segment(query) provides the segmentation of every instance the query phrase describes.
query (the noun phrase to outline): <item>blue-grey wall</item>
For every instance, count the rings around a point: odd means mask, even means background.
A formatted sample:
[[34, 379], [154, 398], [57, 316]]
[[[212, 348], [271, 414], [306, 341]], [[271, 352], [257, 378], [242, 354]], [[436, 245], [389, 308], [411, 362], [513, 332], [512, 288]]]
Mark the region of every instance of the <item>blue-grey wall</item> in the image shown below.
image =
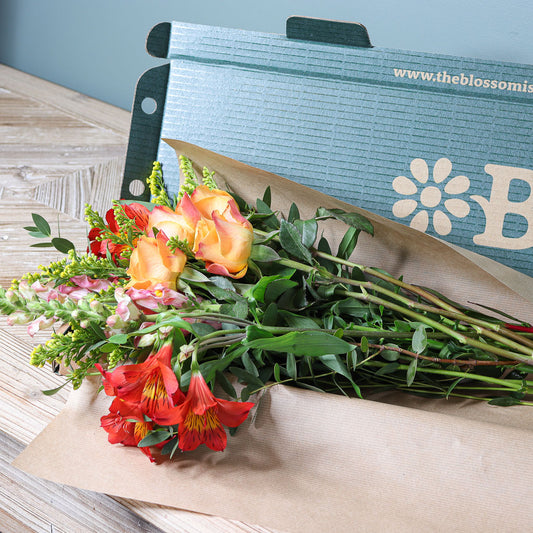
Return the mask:
[[373, 45], [381, 47], [397, 48], [533, 64], [533, 44], [532, 40], [533, 0], [372, 0], [271, 0], [259, 2], [251, 0], [99, 0], [0, 0], [0, 62], [126, 109], [130, 109], [136, 80], [143, 71], [158, 63], [145, 52], [144, 41], [149, 30], [156, 22], [175, 20], [284, 34], [286, 19], [290, 14], [359, 22], [367, 25]]

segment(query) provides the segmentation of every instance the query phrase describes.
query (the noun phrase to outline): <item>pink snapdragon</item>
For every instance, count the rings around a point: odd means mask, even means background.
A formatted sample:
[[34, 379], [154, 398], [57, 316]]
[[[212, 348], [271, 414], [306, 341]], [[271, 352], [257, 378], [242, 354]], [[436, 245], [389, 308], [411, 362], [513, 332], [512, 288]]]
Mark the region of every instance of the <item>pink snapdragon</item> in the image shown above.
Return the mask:
[[126, 327], [129, 321], [134, 321], [140, 318], [141, 314], [140, 310], [126, 293], [123, 287], [116, 287], [114, 294], [117, 305], [115, 313], [107, 318], [106, 323], [110, 330], [106, 331], [106, 335], [110, 336], [120, 332]]
[[136, 305], [144, 311], [155, 311], [161, 306], [170, 306], [176, 308], [182, 307], [187, 300], [187, 298], [184, 294], [168, 288], [161, 284], [157, 284], [153, 289], [137, 289], [133, 287], [128, 289], [126, 293]]
[[61, 285], [58, 288], [60, 294], [68, 296], [72, 300], [77, 301], [85, 297], [90, 293], [96, 293], [109, 288], [112, 284], [111, 280], [97, 279], [93, 279], [84, 274], [79, 276], [74, 276], [69, 280], [76, 285], [75, 286]]
[[27, 331], [32, 338], [38, 331], [46, 329], [50, 327], [58, 321], [55, 317], [47, 318], [43, 315], [28, 324]]

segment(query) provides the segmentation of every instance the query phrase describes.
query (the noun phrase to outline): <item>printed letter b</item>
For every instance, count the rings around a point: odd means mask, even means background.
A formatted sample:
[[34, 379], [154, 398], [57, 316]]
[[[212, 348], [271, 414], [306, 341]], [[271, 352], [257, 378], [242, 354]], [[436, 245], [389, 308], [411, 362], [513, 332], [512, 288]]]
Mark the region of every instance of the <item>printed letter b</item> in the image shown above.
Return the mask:
[[[476, 245], [494, 247], [513, 250], [521, 250], [533, 247], [533, 170], [490, 164], [485, 165], [485, 171], [493, 177], [493, 182], [491, 191], [490, 200], [478, 195], [471, 196], [483, 209], [486, 220], [485, 232], [473, 237], [473, 241]], [[527, 231], [520, 236], [516, 237], [507, 237], [503, 235], [504, 221], [506, 214], [517, 214], [523, 216], [527, 221]], [[530, 190], [529, 197], [520, 202], [509, 201], [509, 192], [510, 184], [513, 179], [523, 180], [528, 183]]]

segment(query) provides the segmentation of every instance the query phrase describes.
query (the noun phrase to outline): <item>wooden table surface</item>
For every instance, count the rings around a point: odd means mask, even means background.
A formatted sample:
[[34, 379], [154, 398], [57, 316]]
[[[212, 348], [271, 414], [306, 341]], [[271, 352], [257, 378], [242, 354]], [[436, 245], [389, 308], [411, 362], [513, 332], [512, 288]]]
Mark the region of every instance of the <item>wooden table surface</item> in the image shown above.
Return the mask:
[[[130, 125], [130, 113], [0, 64], [0, 285], [7, 288], [13, 279], [59, 257], [46, 248], [29, 248], [35, 241], [21, 228], [32, 224], [31, 213], [36, 211], [51, 222], [59, 221], [62, 236], [72, 240], [80, 250], [85, 247], [87, 227], [83, 220], [83, 207], [86, 201], [102, 212], [109, 207], [112, 198], [118, 198]], [[187, 533], [248, 532], [268, 532], [266, 529], [220, 518], [84, 491], [38, 479], [12, 467], [10, 463], [61, 410], [69, 394], [67, 387], [54, 396], [45, 396], [40, 391], [60, 386], [64, 380], [47, 368], [39, 369], [29, 366], [29, 355], [34, 345], [48, 339], [47, 332], [42, 332], [32, 338], [27, 335], [25, 326], [7, 326], [4, 316], [0, 319], [0, 533], [44, 532], [48, 533], [115, 532], [156, 532], [161, 531]], [[61, 442], [50, 452], [61, 453]]]

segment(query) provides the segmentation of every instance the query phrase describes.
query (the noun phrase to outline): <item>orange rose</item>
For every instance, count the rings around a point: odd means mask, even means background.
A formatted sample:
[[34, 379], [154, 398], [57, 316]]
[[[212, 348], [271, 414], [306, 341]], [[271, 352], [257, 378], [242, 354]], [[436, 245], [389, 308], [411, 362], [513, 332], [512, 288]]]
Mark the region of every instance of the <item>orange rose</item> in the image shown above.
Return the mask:
[[191, 202], [202, 216], [212, 221], [212, 212], [217, 211], [222, 214], [226, 209], [230, 201], [235, 201], [230, 194], [224, 191], [217, 189], [209, 189], [206, 185], [201, 185], [196, 187], [190, 198]]
[[188, 195], [185, 194], [177, 206], [175, 211], [165, 206], [156, 206], [151, 213], [148, 222], [148, 230], [152, 230], [154, 227], [163, 232], [167, 238], [176, 236], [181, 240], [187, 241], [192, 248], [193, 245], [196, 226], [201, 217], [201, 215], [192, 203]]
[[159, 283], [168, 288], [174, 288], [179, 274], [183, 271], [186, 261], [186, 255], [178, 249], [174, 254], [167, 247], [163, 238], [154, 238], [142, 236], [138, 239], [136, 247], [133, 252], [130, 259], [130, 265], [127, 272], [131, 279], [126, 288], [134, 287], [137, 289], [151, 289]]
[[251, 223], [241, 215], [234, 200], [230, 199], [222, 213], [215, 209], [212, 213], [212, 220], [203, 217], [198, 223], [193, 250], [196, 258], [205, 261], [207, 270], [212, 273], [237, 278], [242, 278], [246, 274], [253, 238], [253, 231]]

